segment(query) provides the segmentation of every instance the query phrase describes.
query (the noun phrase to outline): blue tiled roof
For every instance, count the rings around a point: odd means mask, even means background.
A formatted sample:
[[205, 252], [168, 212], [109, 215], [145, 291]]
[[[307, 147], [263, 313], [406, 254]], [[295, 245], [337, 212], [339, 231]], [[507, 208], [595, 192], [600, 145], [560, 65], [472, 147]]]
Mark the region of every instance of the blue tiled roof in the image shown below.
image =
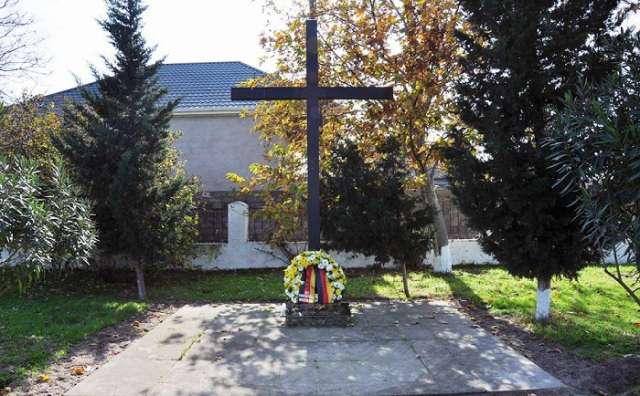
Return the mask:
[[[218, 110], [218, 111], [235, 110], [254, 106], [256, 102], [232, 102], [230, 96], [230, 89], [245, 81], [262, 76], [264, 72], [241, 62], [208, 62], [204, 63], [186, 63], [164, 64], [160, 67], [158, 75], [160, 84], [168, 90], [168, 94], [162, 99], [163, 103], [178, 98], [182, 98], [175, 112], [203, 111]], [[58, 109], [67, 100], [82, 101], [79, 87], [70, 89], [49, 95], [44, 98], [45, 102], [53, 102]], [[85, 85], [89, 90], [94, 91], [98, 88], [96, 82]]]

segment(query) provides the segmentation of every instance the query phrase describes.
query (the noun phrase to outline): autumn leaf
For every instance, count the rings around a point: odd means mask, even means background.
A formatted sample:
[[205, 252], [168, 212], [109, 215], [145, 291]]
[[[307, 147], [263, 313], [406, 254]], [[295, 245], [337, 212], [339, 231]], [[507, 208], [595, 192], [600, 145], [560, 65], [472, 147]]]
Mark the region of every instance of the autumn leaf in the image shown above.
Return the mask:
[[85, 373], [85, 368], [83, 367], [73, 367], [71, 371], [73, 375], [78, 376], [84, 375]]
[[640, 328], [640, 322], [637, 322], [633, 324], [634, 327], [639, 328]]
[[42, 374], [38, 376], [38, 382], [48, 382], [49, 380], [49, 376], [46, 374]]

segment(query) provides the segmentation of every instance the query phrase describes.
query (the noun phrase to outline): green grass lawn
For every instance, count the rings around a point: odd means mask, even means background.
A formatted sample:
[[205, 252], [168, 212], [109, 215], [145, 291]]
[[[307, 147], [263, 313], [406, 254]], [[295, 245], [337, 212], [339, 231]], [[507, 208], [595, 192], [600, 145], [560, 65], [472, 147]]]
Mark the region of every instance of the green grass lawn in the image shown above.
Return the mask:
[[[427, 272], [412, 272], [410, 284], [413, 296], [419, 298], [464, 298], [494, 314], [508, 317], [549, 339], [557, 341], [581, 355], [599, 359], [633, 353], [640, 354], [640, 329], [634, 325], [640, 321], [640, 311], [622, 289], [606, 276], [600, 268], [588, 268], [582, 271], [578, 282], [562, 280], [553, 282], [552, 321], [547, 327], [535, 325], [532, 319], [535, 303], [535, 285], [533, 281], [516, 279], [508, 275], [504, 269], [495, 267], [471, 267], [456, 269], [453, 276], [437, 276]], [[87, 274], [79, 274], [65, 280], [63, 289], [61, 281], [51, 280], [26, 298], [13, 295], [0, 297], [0, 385], [44, 367], [50, 359], [64, 354], [71, 345], [107, 326], [112, 325], [145, 309], [146, 305], [134, 301], [133, 275], [127, 275], [109, 283], [98, 280]], [[241, 271], [218, 273], [169, 273], [150, 275], [148, 282], [150, 301], [205, 302], [262, 301], [284, 301], [281, 271]], [[348, 299], [403, 299], [401, 276], [394, 272], [377, 272], [353, 271], [349, 274]], [[6, 373], [9, 366], [15, 370], [13, 374]]]
[[113, 325], [136, 313], [142, 312], [146, 308], [146, 304], [118, 299], [106, 296], [84, 296], [57, 294], [53, 293], [47, 296], [41, 294], [32, 297], [6, 296], [0, 299], [0, 388], [17, 378], [21, 378], [30, 373], [44, 369], [51, 358], [64, 355], [70, 346], [105, 327]]

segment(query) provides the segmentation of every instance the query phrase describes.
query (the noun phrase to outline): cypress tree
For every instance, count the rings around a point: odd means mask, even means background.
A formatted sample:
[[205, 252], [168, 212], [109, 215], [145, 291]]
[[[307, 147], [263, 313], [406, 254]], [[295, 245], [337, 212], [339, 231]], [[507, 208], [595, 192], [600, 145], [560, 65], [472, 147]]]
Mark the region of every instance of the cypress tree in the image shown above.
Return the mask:
[[434, 245], [434, 234], [429, 230], [434, 221], [434, 209], [425, 205], [419, 194], [406, 188], [411, 178], [411, 173], [406, 164], [400, 143], [392, 138], [388, 138], [376, 147], [364, 147], [370, 153], [363, 153], [353, 141], [340, 141], [330, 153], [329, 166], [322, 172], [322, 222], [323, 236], [327, 241], [326, 248], [347, 252], [353, 252], [375, 257], [376, 262], [381, 265], [392, 260], [401, 267], [403, 274], [403, 284], [406, 297], [410, 298], [407, 271], [407, 265], [414, 268], [421, 265], [427, 253]]
[[145, 299], [144, 267], [178, 261], [191, 250], [196, 233], [195, 196], [198, 188], [194, 180], [188, 178], [177, 160], [178, 156], [172, 145], [177, 135], [169, 130], [169, 121], [178, 101], [163, 101], [167, 91], [158, 85], [157, 72], [163, 60], [152, 62], [153, 48], [147, 46], [142, 34], [142, 16], [146, 8], [139, 0], [107, 0], [107, 18], [99, 23], [116, 49], [115, 60], [104, 59], [107, 71], [104, 75], [93, 69], [98, 91], [82, 90], [83, 103], [72, 103], [65, 110], [65, 128], [55, 143], [74, 167], [90, 198], [95, 202], [96, 218], [100, 239], [100, 249], [103, 254], [123, 256], [136, 272], [139, 298]]
[[593, 258], [572, 211], [566, 208], [574, 197], [563, 197], [554, 187], [556, 176], [549, 166], [542, 148], [552, 107], [561, 105], [562, 93], [575, 86], [580, 74], [593, 81], [601, 80], [611, 70], [613, 63], [605, 56], [601, 46], [607, 36], [621, 24], [623, 16], [619, 11], [620, 0], [460, 0], [470, 26], [470, 32], [458, 36], [465, 52], [461, 60], [463, 75], [456, 88], [458, 115], [462, 125], [451, 132], [452, 145], [444, 152], [452, 179], [452, 190], [461, 209], [469, 219], [470, 225], [481, 232], [480, 242], [484, 250], [494, 255], [514, 275], [538, 280], [537, 320], [548, 320], [551, 278], [555, 275], [575, 278], [582, 266]]

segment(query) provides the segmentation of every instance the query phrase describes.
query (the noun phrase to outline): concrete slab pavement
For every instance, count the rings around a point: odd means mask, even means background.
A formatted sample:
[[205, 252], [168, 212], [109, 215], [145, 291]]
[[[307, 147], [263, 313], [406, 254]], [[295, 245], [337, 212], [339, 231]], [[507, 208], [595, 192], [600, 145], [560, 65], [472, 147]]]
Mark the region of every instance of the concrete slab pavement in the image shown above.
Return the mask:
[[378, 302], [354, 304], [354, 326], [347, 328], [287, 328], [279, 314], [281, 307], [275, 304], [229, 304], [184, 307], [67, 393], [71, 396], [144, 395], [180, 396], [225, 395], [411, 395], [552, 389], [564, 386], [560, 382], [493, 336], [475, 325], [447, 302], [415, 301], [411, 302]]

